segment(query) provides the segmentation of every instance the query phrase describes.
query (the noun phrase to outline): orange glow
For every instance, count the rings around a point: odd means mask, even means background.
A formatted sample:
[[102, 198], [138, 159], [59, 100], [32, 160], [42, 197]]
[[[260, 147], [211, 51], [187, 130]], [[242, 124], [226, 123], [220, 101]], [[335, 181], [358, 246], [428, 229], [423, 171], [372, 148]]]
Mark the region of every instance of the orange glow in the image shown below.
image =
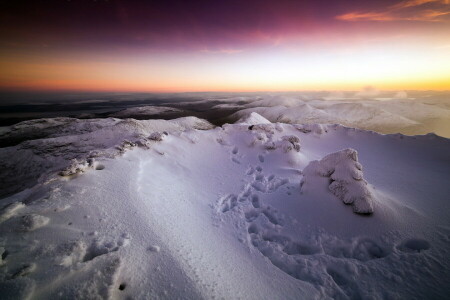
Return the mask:
[[375, 86], [379, 89], [425, 89], [450, 90], [450, 0], [397, 0], [390, 3], [375, 1], [349, 3], [310, 1], [276, 1], [269, 3], [258, 1], [238, 1], [234, 4], [209, 2], [192, 7], [186, 1], [178, 1], [175, 8], [161, 1], [156, 3], [122, 1], [124, 14], [118, 13], [114, 1], [100, 1], [85, 3], [81, 1], [58, 1], [58, 5], [30, 3], [30, 9], [24, 11], [20, 4], [10, 6], [0, 14], [8, 25], [0, 30], [0, 89], [11, 90], [145, 91], [152, 92], [217, 91], [359, 90], [363, 86]]
[[407, 51], [407, 47], [397, 49], [385, 48], [333, 49], [323, 49], [319, 51], [285, 50], [249, 51], [235, 52], [225, 51], [206, 53], [202, 51], [181, 54], [177, 53], [128, 56], [123, 55], [108, 57], [89, 56], [74, 60], [63, 57], [40, 57], [11, 55], [0, 60], [0, 88], [16, 90], [68, 90], [91, 91], [136, 91], [159, 92], [210, 91], [284, 91], [311, 90], [355, 90], [367, 85], [373, 85], [380, 89], [402, 90], [406, 89], [427, 90], [425, 89], [446, 90], [450, 89], [450, 57], [447, 47], [430, 47], [427, 52], [419, 46], [417, 51]]

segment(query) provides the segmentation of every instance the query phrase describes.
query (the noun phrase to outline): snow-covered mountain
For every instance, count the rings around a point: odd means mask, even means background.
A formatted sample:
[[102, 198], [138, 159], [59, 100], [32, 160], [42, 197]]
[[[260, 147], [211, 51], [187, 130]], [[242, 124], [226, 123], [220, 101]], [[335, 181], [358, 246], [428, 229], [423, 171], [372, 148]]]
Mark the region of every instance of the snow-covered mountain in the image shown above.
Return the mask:
[[141, 106], [135, 107], [128, 108], [109, 115], [112, 117], [119, 118], [146, 118], [156, 116], [169, 115], [177, 113], [184, 112], [181, 110], [176, 108], [161, 106]]
[[230, 117], [235, 120], [245, 117], [252, 112], [256, 112], [272, 122], [278, 122], [294, 124], [314, 123], [331, 124], [340, 124], [351, 127], [386, 133], [395, 133], [399, 132], [411, 135], [433, 132], [446, 137], [450, 137], [450, 110], [444, 106], [425, 103], [421, 100], [401, 99], [389, 99], [384, 101], [376, 100], [351, 100], [347, 99], [331, 100], [305, 100], [293, 97], [273, 96], [251, 102], [242, 107], [243, 108]]
[[[161, 120], [103, 119], [82, 120], [67, 118], [35, 120], [0, 129], [1, 187], [0, 234], [0, 294], [2, 299], [96, 298], [171, 299], [238, 299], [444, 299], [450, 294], [450, 262], [447, 254], [450, 244], [450, 213], [448, 176], [450, 172], [450, 140], [431, 134], [421, 136], [387, 135], [336, 125], [270, 123], [272, 110], [283, 108], [270, 107], [268, 112], [245, 114], [240, 122], [213, 128], [208, 122], [192, 117], [165, 121]], [[314, 121], [331, 114], [333, 104], [324, 111], [307, 104], [287, 108], [283, 115], [297, 107]], [[386, 114], [399, 113], [386, 109]]]

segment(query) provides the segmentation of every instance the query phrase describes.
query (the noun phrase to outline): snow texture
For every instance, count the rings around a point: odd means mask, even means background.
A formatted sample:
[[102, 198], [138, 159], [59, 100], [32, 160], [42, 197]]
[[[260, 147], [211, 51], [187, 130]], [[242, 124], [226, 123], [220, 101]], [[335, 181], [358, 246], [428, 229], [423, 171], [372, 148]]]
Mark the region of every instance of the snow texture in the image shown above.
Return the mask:
[[[421, 136], [387, 135], [336, 125], [267, 123], [253, 113], [251, 121], [214, 127], [207, 122], [193, 117], [173, 120], [121, 120], [112, 118], [87, 120], [60, 118], [28, 121], [2, 129], [0, 155], [1, 172], [0, 245], [0, 294], [2, 299], [352, 299], [446, 299], [450, 293], [448, 251], [450, 243], [450, 219], [448, 177], [450, 173], [450, 140], [431, 134]], [[299, 99], [293, 98], [282, 102], [295, 108]], [[356, 214], [340, 201], [351, 204]]]

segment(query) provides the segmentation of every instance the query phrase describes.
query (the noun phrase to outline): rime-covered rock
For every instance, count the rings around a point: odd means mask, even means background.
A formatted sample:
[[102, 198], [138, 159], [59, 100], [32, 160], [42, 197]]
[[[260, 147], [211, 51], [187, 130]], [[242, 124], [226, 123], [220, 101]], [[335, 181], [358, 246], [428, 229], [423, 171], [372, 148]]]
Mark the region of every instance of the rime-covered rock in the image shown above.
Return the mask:
[[75, 158], [71, 160], [70, 165], [65, 168], [64, 170], [60, 171], [59, 175], [62, 176], [70, 176], [76, 174], [82, 173], [84, 172], [91, 166], [88, 161], [80, 161]]
[[293, 135], [285, 135], [287, 136], [282, 136], [279, 140], [275, 141], [271, 139], [267, 140], [263, 145], [266, 150], [275, 150], [279, 148], [283, 150], [286, 154], [290, 151], [294, 151], [299, 152], [301, 147], [300, 144], [300, 140], [297, 136]]
[[298, 130], [304, 133], [311, 133], [311, 132], [319, 135], [325, 132], [327, 132], [327, 126], [322, 124], [297, 124], [293, 126]]
[[352, 149], [346, 149], [327, 155], [319, 161], [313, 161], [308, 164], [303, 171], [303, 178], [301, 182], [302, 191], [307, 190], [307, 185], [312, 183], [318, 177], [329, 177], [329, 190], [346, 204], [351, 204], [355, 213], [365, 214], [369, 214], [373, 213], [373, 196], [367, 184], [363, 177], [362, 167], [358, 160], [357, 150]]
[[149, 137], [150, 140], [157, 141], [163, 141], [164, 139], [168, 134], [167, 132], [153, 132]]

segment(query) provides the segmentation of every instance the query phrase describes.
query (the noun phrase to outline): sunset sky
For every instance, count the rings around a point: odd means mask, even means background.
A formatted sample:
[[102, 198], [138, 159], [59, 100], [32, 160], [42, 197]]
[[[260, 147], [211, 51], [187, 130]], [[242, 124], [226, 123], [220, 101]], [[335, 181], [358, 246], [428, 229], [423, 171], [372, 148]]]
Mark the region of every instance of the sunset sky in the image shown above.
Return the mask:
[[0, 90], [11, 90], [145, 91], [154, 92], [217, 91], [355, 90], [368, 85], [387, 90], [423, 89], [450, 90], [450, 0], [420, 0], [388, 1], [384, 0], [340, 1], [272, 1], [256, 0], [154, 1], [108, 0], [86, 1], [69, 0], [25, 1], [0, 1]]

